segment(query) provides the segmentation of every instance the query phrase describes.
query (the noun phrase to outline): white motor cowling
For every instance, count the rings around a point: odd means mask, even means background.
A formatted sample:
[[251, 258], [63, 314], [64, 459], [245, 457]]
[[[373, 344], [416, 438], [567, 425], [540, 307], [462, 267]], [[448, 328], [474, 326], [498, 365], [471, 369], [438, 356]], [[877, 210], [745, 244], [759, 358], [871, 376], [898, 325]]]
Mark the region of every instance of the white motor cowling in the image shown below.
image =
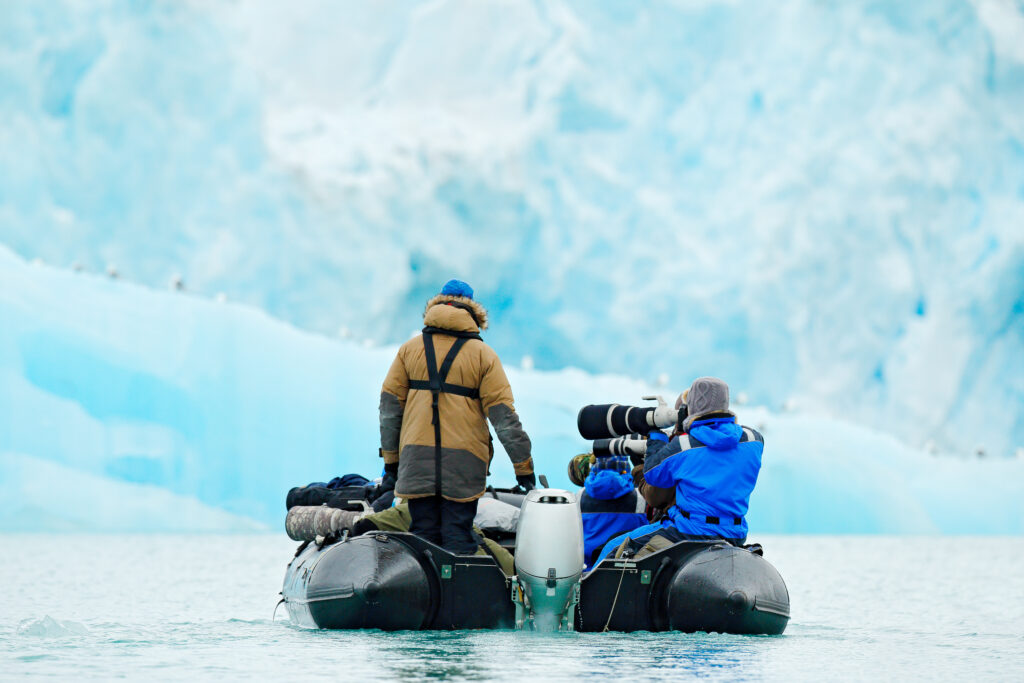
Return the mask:
[[517, 530], [515, 561], [517, 580], [513, 585], [513, 599], [516, 603], [516, 627], [548, 631], [573, 629], [583, 567], [583, 533], [581, 516], [575, 495], [565, 490], [544, 488], [529, 492], [522, 504]]

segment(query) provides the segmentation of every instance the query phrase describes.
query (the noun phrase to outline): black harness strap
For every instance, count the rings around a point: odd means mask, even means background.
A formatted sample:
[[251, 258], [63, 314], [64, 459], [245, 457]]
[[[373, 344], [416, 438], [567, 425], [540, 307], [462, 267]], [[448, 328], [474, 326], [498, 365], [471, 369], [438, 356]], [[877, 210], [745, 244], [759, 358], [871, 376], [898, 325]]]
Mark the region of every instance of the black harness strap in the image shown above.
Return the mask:
[[[460, 384], [450, 384], [444, 381], [452, 368], [452, 363], [460, 349], [467, 339], [479, 339], [480, 335], [473, 332], [458, 332], [454, 330], [443, 330], [439, 328], [423, 328], [423, 347], [427, 355], [427, 377], [432, 377], [431, 370], [437, 367], [437, 357], [434, 353], [433, 346], [426, 341], [436, 334], [457, 338], [451, 349], [446, 355], [437, 374], [441, 393], [451, 393], [468, 398], [480, 398], [480, 391], [479, 387], [467, 387]], [[409, 389], [421, 389], [425, 391], [433, 391], [434, 387], [430, 380], [409, 380]]]
[[442, 466], [441, 425], [439, 411], [439, 397], [441, 393], [450, 393], [471, 398], [479, 398], [479, 388], [471, 388], [458, 385], [447, 384], [445, 380], [458, 353], [469, 337], [458, 337], [445, 357], [439, 370], [437, 364], [432, 332], [423, 331], [424, 349], [429, 381], [410, 380], [409, 385], [410, 389], [430, 390], [432, 395], [432, 423], [434, 428], [435, 450], [435, 496], [442, 496]]
[[[480, 398], [479, 389], [441, 382], [440, 393], [448, 393], [474, 399]], [[429, 381], [417, 380], [409, 380], [409, 388], [413, 389], [433, 391]]]
[[[716, 516], [705, 516], [705, 524], [718, 525], [722, 523], [720, 518]], [[733, 525], [740, 525], [743, 521], [742, 517], [733, 517], [732, 520]], [[689, 519], [692, 517], [690, 512], [680, 510], [681, 514], [684, 518]]]

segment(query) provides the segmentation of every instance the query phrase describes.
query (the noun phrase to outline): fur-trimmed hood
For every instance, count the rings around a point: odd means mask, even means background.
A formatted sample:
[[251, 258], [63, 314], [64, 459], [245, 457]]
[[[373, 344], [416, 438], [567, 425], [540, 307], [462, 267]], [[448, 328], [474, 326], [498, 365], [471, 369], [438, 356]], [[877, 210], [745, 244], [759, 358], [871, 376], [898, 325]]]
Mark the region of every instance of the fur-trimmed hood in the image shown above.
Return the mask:
[[468, 310], [474, 318], [477, 325], [481, 331], [486, 330], [488, 326], [488, 314], [486, 309], [478, 302], [467, 297], [450, 295], [439, 294], [430, 299], [427, 303], [424, 312], [424, 321], [427, 322], [426, 318], [431, 308], [440, 304], [451, 304], [458, 308], [464, 308]]

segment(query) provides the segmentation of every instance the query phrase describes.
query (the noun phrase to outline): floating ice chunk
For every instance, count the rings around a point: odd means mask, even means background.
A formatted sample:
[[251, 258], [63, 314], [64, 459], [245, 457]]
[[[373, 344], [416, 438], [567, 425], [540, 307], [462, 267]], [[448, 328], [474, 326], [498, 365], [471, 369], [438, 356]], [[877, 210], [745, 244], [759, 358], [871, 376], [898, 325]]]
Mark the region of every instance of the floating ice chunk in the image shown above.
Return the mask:
[[57, 620], [47, 615], [38, 619], [27, 619], [20, 622], [16, 631], [19, 636], [54, 638], [69, 637], [86, 635], [90, 632], [83, 624], [68, 620]]

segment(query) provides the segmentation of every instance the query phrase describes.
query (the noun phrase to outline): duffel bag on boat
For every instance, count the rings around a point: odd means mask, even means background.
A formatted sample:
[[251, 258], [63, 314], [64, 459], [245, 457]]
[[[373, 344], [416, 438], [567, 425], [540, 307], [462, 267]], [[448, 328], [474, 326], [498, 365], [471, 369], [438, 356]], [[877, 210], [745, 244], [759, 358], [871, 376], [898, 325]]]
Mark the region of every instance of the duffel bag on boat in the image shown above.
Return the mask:
[[286, 496], [286, 506], [288, 510], [296, 506], [314, 506], [325, 505], [329, 507], [347, 510], [364, 510], [363, 502], [368, 500], [374, 489], [366, 486], [346, 486], [333, 489], [321, 486], [293, 487]]

